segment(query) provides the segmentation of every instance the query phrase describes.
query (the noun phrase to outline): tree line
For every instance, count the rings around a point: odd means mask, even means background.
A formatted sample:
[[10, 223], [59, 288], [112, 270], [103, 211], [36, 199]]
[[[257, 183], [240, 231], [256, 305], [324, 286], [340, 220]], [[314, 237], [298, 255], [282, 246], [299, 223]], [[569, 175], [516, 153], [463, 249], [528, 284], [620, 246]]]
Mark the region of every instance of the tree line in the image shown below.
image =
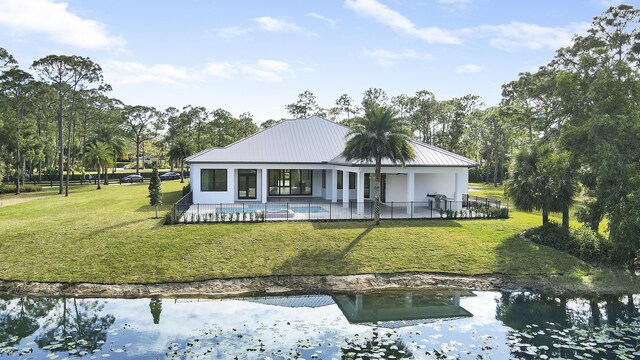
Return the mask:
[[258, 131], [251, 113], [246, 112], [236, 117], [224, 109], [208, 110], [204, 107], [187, 106], [180, 109], [171, 106], [163, 111], [149, 106], [124, 104], [121, 100], [107, 96], [112, 87], [104, 81], [101, 66], [85, 56], [50, 55], [33, 62], [27, 72], [6, 49], [0, 47], [0, 160], [0, 178], [11, 178], [18, 194], [27, 176], [42, 179], [43, 175], [57, 176], [59, 193], [69, 194], [69, 174], [98, 170], [104, 175], [104, 181], [108, 184], [108, 170], [120, 160], [132, 159], [138, 174], [145, 155], [152, 155], [156, 159], [168, 161], [172, 168], [182, 164], [185, 157], [194, 152], [215, 146], [224, 146]]

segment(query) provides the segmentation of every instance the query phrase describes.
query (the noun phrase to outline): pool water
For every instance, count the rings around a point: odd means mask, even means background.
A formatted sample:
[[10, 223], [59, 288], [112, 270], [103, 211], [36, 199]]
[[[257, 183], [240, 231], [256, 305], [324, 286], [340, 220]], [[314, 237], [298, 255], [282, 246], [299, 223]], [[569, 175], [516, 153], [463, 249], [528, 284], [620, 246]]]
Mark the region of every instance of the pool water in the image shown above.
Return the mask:
[[139, 359], [349, 359], [441, 359], [446, 358], [477, 359], [548, 359], [552, 358], [631, 359], [640, 357], [640, 296], [626, 295], [591, 298], [567, 298], [527, 292], [473, 292], [440, 290], [274, 297], [252, 297], [232, 299], [100, 299], [17, 297], [0, 299], [0, 357], [28, 359], [82, 358]]

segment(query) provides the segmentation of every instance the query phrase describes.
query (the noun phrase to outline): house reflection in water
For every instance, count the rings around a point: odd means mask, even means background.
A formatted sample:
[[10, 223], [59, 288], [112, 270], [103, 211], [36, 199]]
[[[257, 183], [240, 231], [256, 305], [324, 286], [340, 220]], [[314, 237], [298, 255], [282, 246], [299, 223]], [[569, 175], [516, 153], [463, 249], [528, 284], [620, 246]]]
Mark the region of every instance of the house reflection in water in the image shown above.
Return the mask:
[[334, 295], [333, 299], [350, 323], [355, 324], [373, 325], [388, 328], [396, 328], [427, 323], [439, 320], [449, 320], [472, 317], [474, 315], [460, 306], [460, 296], [474, 296], [472, 292], [449, 291], [395, 292], [384, 292], [357, 294], [348, 294]]

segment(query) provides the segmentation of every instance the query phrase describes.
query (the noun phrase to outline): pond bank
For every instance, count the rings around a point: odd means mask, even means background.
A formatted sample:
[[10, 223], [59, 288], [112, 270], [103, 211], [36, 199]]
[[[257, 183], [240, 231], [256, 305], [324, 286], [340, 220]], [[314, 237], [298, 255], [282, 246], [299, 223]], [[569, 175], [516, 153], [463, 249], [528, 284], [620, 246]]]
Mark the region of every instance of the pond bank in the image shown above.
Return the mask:
[[386, 274], [332, 275], [300, 276], [277, 276], [225, 279], [214, 279], [202, 281], [179, 283], [135, 284], [56, 283], [5, 281], [0, 281], [0, 294], [19, 295], [128, 298], [145, 297], [187, 297], [192, 296], [215, 297], [228, 297], [252, 294], [320, 293], [369, 291], [376, 290], [433, 288], [437, 287], [484, 291], [497, 290], [530, 290], [563, 295], [571, 294], [578, 295], [596, 295], [630, 293], [639, 293], [640, 284], [619, 284], [611, 283], [604, 286], [595, 286], [584, 283], [557, 281], [549, 278], [539, 279], [526, 279], [497, 274], [469, 276], [446, 274], [418, 273], [395, 273]]

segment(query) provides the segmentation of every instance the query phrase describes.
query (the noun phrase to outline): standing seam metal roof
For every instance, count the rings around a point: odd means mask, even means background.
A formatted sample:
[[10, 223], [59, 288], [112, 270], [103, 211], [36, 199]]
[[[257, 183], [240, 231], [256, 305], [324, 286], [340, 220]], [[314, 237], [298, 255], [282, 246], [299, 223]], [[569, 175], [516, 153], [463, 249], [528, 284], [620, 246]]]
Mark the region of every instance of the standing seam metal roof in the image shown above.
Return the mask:
[[[341, 155], [347, 141], [346, 137], [349, 131], [347, 127], [316, 116], [305, 119], [298, 119], [286, 120], [222, 148], [212, 148], [188, 157], [185, 162], [192, 163], [327, 163], [338, 165], [369, 165], [361, 162], [348, 162]], [[431, 145], [412, 140], [410, 144], [416, 155], [414, 159], [406, 163], [407, 166], [442, 166], [473, 167], [479, 165], [474, 161]], [[394, 165], [389, 160], [385, 160], [382, 165]]]

